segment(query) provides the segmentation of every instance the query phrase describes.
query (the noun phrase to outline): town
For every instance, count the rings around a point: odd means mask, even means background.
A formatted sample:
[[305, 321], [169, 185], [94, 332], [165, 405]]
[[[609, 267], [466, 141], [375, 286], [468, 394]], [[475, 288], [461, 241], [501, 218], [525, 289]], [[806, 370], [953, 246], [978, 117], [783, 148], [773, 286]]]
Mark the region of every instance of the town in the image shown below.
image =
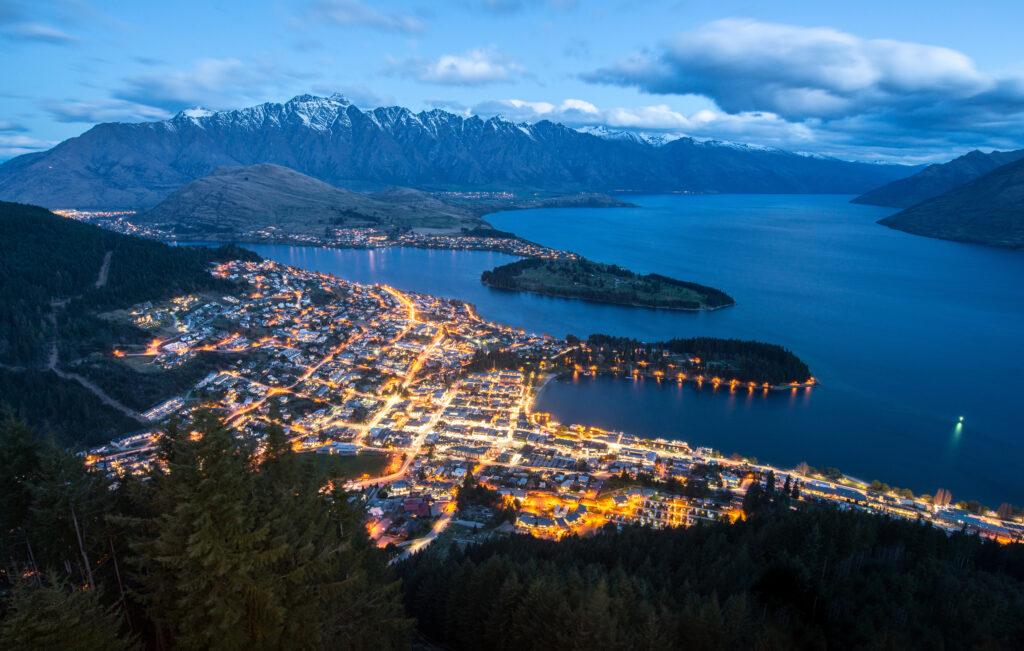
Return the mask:
[[[510, 233], [485, 229], [460, 233], [419, 233], [411, 231], [384, 230], [370, 227], [356, 228], [329, 227], [324, 234], [287, 232], [271, 226], [240, 233], [230, 241], [238, 242], [316, 246], [340, 248], [372, 249], [394, 247], [490, 251], [528, 258], [542, 258], [556, 260], [574, 260], [580, 257], [575, 253], [553, 249], [524, 240]], [[117, 232], [167, 242], [183, 241], [177, 234], [151, 226], [131, 221], [134, 211], [102, 211], [56, 210], [55, 214]]]
[[[513, 531], [551, 539], [590, 533], [608, 526], [637, 525], [662, 528], [744, 518], [744, 500], [752, 485], [785, 492], [797, 501], [828, 501], [838, 506], [928, 522], [949, 532], [967, 529], [1001, 542], [1024, 541], [1024, 526], [952, 506], [948, 492], [924, 499], [867, 486], [834, 472], [779, 468], [678, 441], [650, 439], [558, 422], [532, 408], [538, 390], [556, 374], [589, 372], [571, 360], [587, 343], [536, 335], [482, 320], [468, 303], [374, 285], [364, 285], [271, 262], [234, 262], [217, 265], [213, 275], [236, 282], [240, 290], [232, 295], [190, 295], [129, 307], [126, 319], [154, 335], [145, 348], [126, 346], [111, 351], [121, 362], [171, 369], [186, 365], [199, 354], [221, 356], [222, 364], [188, 391], [170, 398], [143, 414], [151, 427], [84, 453], [89, 467], [115, 477], [144, 473], [156, 460], [157, 441], [172, 420], [184, 430], [201, 409], [217, 413], [238, 435], [259, 445], [270, 427], [282, 427], [295, 451], [318, 456], [325, 469], [325, 486], [341, 483], [365, 507], [367, 531], [380, 547], [393, 545], [397, 557], [415, 552], [439, 538], [460, 543]], [[754, 391], [754, 387], [715, 384], [708, 391]]]

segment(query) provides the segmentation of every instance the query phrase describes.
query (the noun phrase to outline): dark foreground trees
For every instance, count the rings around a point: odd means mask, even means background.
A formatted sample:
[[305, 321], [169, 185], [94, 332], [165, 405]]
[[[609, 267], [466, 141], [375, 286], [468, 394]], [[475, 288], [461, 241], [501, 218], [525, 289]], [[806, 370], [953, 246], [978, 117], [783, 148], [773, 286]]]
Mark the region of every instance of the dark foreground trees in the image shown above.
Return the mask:
[[18, 421], [0, 421], [0, 607], [0, 648], [290, 649], [295, 648], [384, 649], [410, 647], [414, 616], [419, 640], [453, 649], [731, 649], [1018, 648], [1024, 626], [1024, 546], [1000, 546], [966, 534], [949, 535], [928, 526], [822, 507], [796, 513], [787, 507], [784, 491], [755, 493], [748, 504], [748, 521], [663, 531], [610, 528], [590, 537], [553, 542], [518, 536], [447, 550], [429, 548], [398, 566], [401, 588], [365, 535], [357, 512], [344, 493], [322, 494], [315, 470], [286, 445], [282, 431], [270, 429], [258, 453], [211, 417], [172, 432], [162, 442], [161, 465], [146, 481], [125, 479], [116, 488]]
[[553, 542], [518, 536], [450, 552], [417, 555], [400, 565], [408, 607], [427, 639], [452, 649], [800, 649], [1015, 648], [1024, 630], [1024, 549], [982, 542], [975, 536], [947, 534], [918, 524], [823, 508], [812, 512], [781, 511], [734, 525], [720, 524], [664, 531], [633, 529]]
[[389, 575], [378, 552], [370, 546], [345, 493], [320, 494], [321, 482], [303, 458], [290, 451], [280, 430], [268, 433], [265, 455], [238, 440], [215, 419], [205, 418], [186, 431], [173, 431], [163, 440], [160, 466], [146, 481], [128, 480], [112, 491], [99, 474], [86, 472], [77, 460], [54, 448], [30, 444], [23, 425], [9, 420], [0, 429], [0, 464], [17, 471], [7, 487], [23, 498], [3, 501], [5, 582], [13, 589], [4, 606], [2, 626], [5, 635], [38, 608], [25, 605], [49, 603], [97, 636], [110, 634], [110, 613], [114, 613], [119, 641], [137, 640], [152, 648], [222, 649], [341, 648], [393, 648], [407, 646], [411, 626], [402, 609], [398, 584]]

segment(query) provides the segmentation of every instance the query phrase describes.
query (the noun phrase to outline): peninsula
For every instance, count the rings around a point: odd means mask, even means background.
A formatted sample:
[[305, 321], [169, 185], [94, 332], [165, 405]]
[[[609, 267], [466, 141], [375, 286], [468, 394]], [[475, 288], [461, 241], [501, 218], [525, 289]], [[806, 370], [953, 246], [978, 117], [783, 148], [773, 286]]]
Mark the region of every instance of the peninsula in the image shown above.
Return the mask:
[[656, 274], [641, 275], [616, 265], [599, 263], [577, 257], [556, 259], [530, 258], [504, 265], [482, 273], [481, 280], [484, 284], [495, 288], [606, 303], [678, 310], [711, 310], [735, 305], [734, 298], [717, 289]]

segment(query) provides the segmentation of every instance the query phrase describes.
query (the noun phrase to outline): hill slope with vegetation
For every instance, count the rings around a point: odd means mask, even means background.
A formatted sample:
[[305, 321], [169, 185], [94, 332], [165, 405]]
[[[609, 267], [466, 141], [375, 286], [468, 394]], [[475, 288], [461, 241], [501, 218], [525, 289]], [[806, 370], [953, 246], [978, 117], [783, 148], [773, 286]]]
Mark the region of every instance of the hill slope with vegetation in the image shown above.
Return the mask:
[[[5, 405], [59, 437], [64, 442], [100, 442], [132, 421], [102, 403], [80, 383], [61, 379], [53, 372], [59, 352], [66, 364], [68, 352], [81, 357], [93, 352], [109, 352], [107, 343], [144, 340], [147, 335], [138, 329], [122, 327], [96, 316], [98, 312], [191, 292], [230, 290], [234, 283], [214, 278], [208, 270], [218, 260], [256, 257], [253, 253], [235, 248], [174, 247], [148, 240], [119, 234], [61, 217], [35, 206], [0, 202], [0, 239], [5, 245], [0, 261], [0, 372], [0, 405]], [[133, 385], [133, 373], [123, 380]]]
[[270, 164], [260, 164], [243, 167], [223, 167], [180, 188], [157, 206], [136, 218], [139, 223], [154, 224], [179, 235], [214, 239], [237, 238], [250, 231], [268, 228], [283, 234], [307, 234], [322, 235], [331, 227], [346, 228], [373, 227], [384, 230], [425, 228], [456, 232], [484, 224], [471, 208], [431, 196], [431, 201], [404, 201], [391, 199], [398, 191], [367, 195], [336, 187], [282, 166]]
[[400, 565], [407, 607], [425, 638], [448, 649], [574, 649], [866, 649], [1013, 648], [1024, 629], [1024, 546], [1003, 547], [967, 534], [950, 535], [925, 525], [821, 507], [804, 513], [783, 509], [731, 525], [722, 523], [659, 531], [629, 528], [616, 532], [613, 524], [595, 536], [551, 541], [519, 536], [419, 554]]

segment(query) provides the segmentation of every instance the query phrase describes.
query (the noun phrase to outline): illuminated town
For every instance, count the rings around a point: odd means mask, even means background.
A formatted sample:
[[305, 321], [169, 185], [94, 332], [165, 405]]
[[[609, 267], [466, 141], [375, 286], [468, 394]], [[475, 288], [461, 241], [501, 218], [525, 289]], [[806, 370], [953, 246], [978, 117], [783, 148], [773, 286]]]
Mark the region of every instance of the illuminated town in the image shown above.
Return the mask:
[[[155, 406], [143, 415], [152, 427], [87, 452], [87, 464], [115, 476], [143, 473], [154, 462], [157, 440], [172, 418], [185, 428], [198, 410], [213, 410], [242, 437], [260, 443], [271, 424], [282, 427], [295, 450], [346, 463], [365, 462], [370, 471], [343, 482], [365, 505], [368, 531], [377, 544], [413, 553], [443, 535], [456, 542], [513, 530], [554, 539], [626, 523], [661, 528], [743, 518], [743, 498], [749, 486], [770, 483], [802, 500], [826, 500], [847, 508], [925, 520], [951, 532], [966, 528], [1004, 542], [1024, 539], [1024, 526], [972, 514], [958, 508], [876, 490], [838, 474], [824, 478], [808, 469], [786, 470], [680, 442], [557, 423], [531, 408], [539, 387], [558, 374], [600, 372], [568, 363], [569, 353], [587, 344], [539, 336], [482, 320], [468, 303], [374, 285], [364, 285], [271, 262], [233, 262], [215, 267], [215, 276], [236, 281], [243, 289], [233, 295], [191, 295], [130, 307], [125, 318], [154, 335], [148, 346], [112, 350], [123, 363], [174, 370], [201, 354], [223, 356], [222, 364], [188, 391]], [[496, 368], [488, 360], [496, 353], [521, 362]], [[713, 384], [709, 391], [755, 391], [755, 387]], [[493, 497], [484, 501], [466, 498], [475, 491]]]
[[[326, 234], [286, 232], [272, 227], [247, 231], [230, 240], [236, 242], [302, 245], [341, 248], [372, 249], [394, 247], [490, 251], [524, 257], [558, 259], [578, 259], [578, 254], [545, 247], [499, 231], [476, 233], [425, 233], [388, 231], [372, 228], [330, 228]], [[138, 224], [130, 220], [135, 211], [105, 211], [55, 210], [55, 214], [101, 227], [115, 232], [169, 242], [180, 241], [179, 235], [148, 225]]]

